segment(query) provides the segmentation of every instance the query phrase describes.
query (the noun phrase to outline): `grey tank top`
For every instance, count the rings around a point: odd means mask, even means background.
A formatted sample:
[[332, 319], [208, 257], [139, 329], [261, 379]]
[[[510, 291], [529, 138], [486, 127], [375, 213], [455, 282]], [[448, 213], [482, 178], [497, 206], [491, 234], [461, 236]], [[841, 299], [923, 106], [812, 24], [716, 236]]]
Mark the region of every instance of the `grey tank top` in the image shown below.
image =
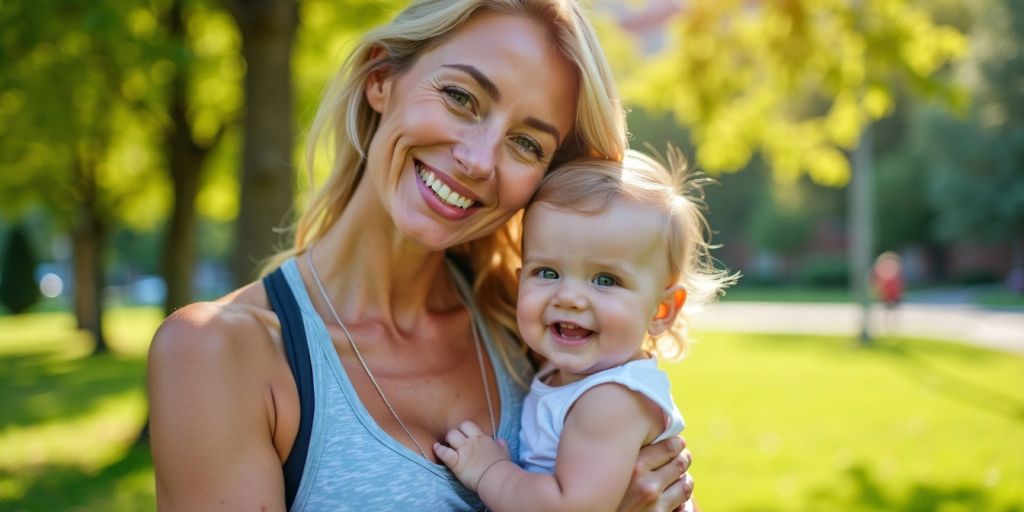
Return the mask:
[[[308, 453], [301, 481], [290, 511], [457, 511], [482, 510], [485, 506], [474, 493], [463, 486], [445, 466], [433, 463], [389, 436], [375, 421], [362, 404], [341, 363], [322, 320], [315, 312], [295, 262], [293, 258], [282, 265], [283, 272], [300, 309], [311, 360], [315, 406]], [[518, 385], [508, 372], [473, 303], [471, 290], [453, 264], [449, 263], [451, 272], [477, 325], [496, 376], [501, 405], [498, 435], [508, 444], [513, 460], [518, 462], [520, 417], [525, 389]], [[518, 351], [508, 351], [514, 354], [512, 364], [527, 383], [532, 378], [532, 368], [526, 357]]]

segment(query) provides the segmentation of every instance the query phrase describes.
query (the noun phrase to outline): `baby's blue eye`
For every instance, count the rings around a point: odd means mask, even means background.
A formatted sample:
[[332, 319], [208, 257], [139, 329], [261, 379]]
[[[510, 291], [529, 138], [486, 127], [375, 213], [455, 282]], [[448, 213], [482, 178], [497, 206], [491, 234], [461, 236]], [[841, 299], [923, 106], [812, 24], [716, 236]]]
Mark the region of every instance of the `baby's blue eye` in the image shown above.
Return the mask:
[[548, 268], [541, 268], [536, 271], [536, 275], [543, 279], [557, 279], [559, 276], [557, 272], [552, 269]]
[[612, 276], [605, 274], [600, 274], [595, 276], [592, 282], [598, 286], [607, 287], [614, 286], [617, 284], [617, 280]]

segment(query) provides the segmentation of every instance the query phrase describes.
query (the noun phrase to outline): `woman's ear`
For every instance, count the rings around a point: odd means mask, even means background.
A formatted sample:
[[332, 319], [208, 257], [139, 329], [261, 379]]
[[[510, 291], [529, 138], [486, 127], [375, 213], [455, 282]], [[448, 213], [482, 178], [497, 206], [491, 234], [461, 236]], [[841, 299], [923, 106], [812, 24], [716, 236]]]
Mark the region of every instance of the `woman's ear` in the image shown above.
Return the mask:
[[387, 58], [387, 51], [382, 47], [374, 47], [371, 51], [369, 61], [376, 63], [374, 69], [371, 70], [367, 77], [365, 90], [365, 94], [368, 104], [378, 113], [383, 113], [386, 108], [389, 101], [393, 82], [393, 74], [386, 63], [384, 62]]
[[657, 306], [657, 311], [649, 322], [648, 333], [652, 336], [656, 336], [661, 334], [670, 328], [675, 322], [678, 315], [681, 311], [687, 296], [686, 291], [681, 284], [675, 284], [668, 287], [662, 292], [661, 299]]

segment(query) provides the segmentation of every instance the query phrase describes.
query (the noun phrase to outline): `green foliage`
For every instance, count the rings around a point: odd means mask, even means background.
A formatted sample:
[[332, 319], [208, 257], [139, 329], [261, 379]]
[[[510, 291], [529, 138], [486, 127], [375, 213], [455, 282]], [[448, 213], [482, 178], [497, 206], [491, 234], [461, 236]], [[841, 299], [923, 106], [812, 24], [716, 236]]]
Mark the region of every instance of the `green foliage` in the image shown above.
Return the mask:
[[38, 261], [36, 254], [22, 225], [16, 224], [9, 230], [0, 262], [2, 262], [0, 269], [0, 303], [14, 314], [20, 314], [27, 310], [40, 299], [40, 291], [34, 279], [34, 274]]
[[876, 168], [875, 193], [876, 202], [875, 215], [875, 224], [878, 238], [877, 247], [881, 250], [898, 250], [907, 246], [918, 245], [924, 246], [935, 243], [934, 226], [936, 214], [927, 193], [923, 193], [924, 184], [933, 178], [919, 153], [900, 150], [883, 156], [878, 160]]
[[904, 82], [923, 95], [940, 98], [949, 104], [963, 105], [963, 93], [937, 74], [954, 57], [965, 51], [965, 38], [954, 28], [935, 25], [924, 11], [905, 0], [828, 1], [748, 2], [737, 0], [700, 0], [688, 3], [673, 25], [671, 46], [626, 80], [627, 96], [652, 109], [673, 111], [680, 123], [691, 128], [702, 165], [712, 171], [733, 171], [742, 168], [759, 150], [777, 176], [790, 177], [806, 172], [817, 184], [844, 185], [849, 177], [849, 165], [844, 151], [856, 145], [865, 124], [892, 111], [894, 86]]
[[930, 112], [925, 122], [928, 130], [920, 147], [927, 141], [929, 162], [936, 173], [928, 192], [936, 208], [938, 234], [945, 239], [975, 239], [1003, 241], [1024, 238], [1024, 126], [1024, 37], [1024, 0], [1003, 0], [992, 4], [981, 16], [972, 33], [972, 51], [962, 71], [973, 80], [976, 101], [970, 117], [965, 120], [954, 119], [940, 112]]
[[756, 213], [750, 221], [750, 236], [755, 246], [764, 250], [785, 255], [794, 255], [803, 250], [809, 242], [813, 226], [813, 219], [801, 208], [799, 199], [785, 202], [769, 197], [762, 201]]
[[124, 219], [142, 226], [153, 226], [166, 208], [166, 183], [152, 174], [160, 161], [158, 143], [160, 86], [171, 79], [170, 60], [157, 32], [157, 15], [150, 3], [139, 0], [72, 3], [44, 0], [37, 2], [6, 2], [0, 12], [0, 23], [4, 33], [0, 45], [0, 137], [0, 165], [6, 171], [0, 175], [0, 197], [3, 209], [19, 211], [40, 203], [69, 227], [84, 204], [102, 219]]

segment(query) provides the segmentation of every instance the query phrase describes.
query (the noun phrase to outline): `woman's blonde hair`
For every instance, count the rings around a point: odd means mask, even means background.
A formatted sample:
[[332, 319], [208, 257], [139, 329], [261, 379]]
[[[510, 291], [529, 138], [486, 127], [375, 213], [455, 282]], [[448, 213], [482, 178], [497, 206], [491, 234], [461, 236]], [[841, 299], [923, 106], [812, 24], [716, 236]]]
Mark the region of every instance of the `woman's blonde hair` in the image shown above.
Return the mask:
[[[476, 14], [488, 12], [525, 16], [547, 27], [556, 48], [574, 68], [578, 83], [574, 130], [554, 155], [552, 165], [582, 156], [621, 159], [626, 149], [625, 118], [607, 61], [592, 28], [576, 0], [423, 0], [414, 2], [392, 21], [369, 32], [362, 37], [329, 86], [313, 121], [305, 153], [311, 184], [313, 180], [314, 155], [322, 142], [334, 151], [330, 174], [326, 181], [312, 196], [295, 225], [293, 246], [271, 257], [263, 269], [273, 269], [287, 259], [301, 254], [324, 235], [343, 213], [364, 173], [366, 150], [377, 128], [380, 116], [367, 103], [364, 92], [368, 77], [375, 70], [383, 69], [399, 74], [411, 68], [421, 54], [441, 44]], [[517, 215], [493, 234], [449, 249], [471, 270], [478, 306], [503, 349], [521, 345], [515, 335], [516, 268], [520, 266], [519, 241], [521, 215]], [[501, 355], [508, 362], [507, 353]]]
[[[724, 288], [734, 283], [739, 276], [717, 268], [710, 251], [715, 247], [710, 244], [711, 231], [703, 212], [705, 207], [703, 188], [710, 180], [690, 171], [681, 150], [669, 147], [665, 165], [638, 151], [629, 150], [622, 161], [586, 158], [569, 162], [547, 173], [530, 205], [542, 204], [591, 216], [604, 211], [616, 200], [626, 199], [654, 209], [662, 214], [662, 236], [666, 243], [666, 260], [673, 282], [681, 284], [687, 292], [687, 303], [691, 305], [710, 303], [723, 293]], [[681, 312], [667, 332], [668, 338], [649, 338], [644, 341], [646, 348], [665, 358], [677, 359], [686, 353], [687, 331], [685, 317]]]

